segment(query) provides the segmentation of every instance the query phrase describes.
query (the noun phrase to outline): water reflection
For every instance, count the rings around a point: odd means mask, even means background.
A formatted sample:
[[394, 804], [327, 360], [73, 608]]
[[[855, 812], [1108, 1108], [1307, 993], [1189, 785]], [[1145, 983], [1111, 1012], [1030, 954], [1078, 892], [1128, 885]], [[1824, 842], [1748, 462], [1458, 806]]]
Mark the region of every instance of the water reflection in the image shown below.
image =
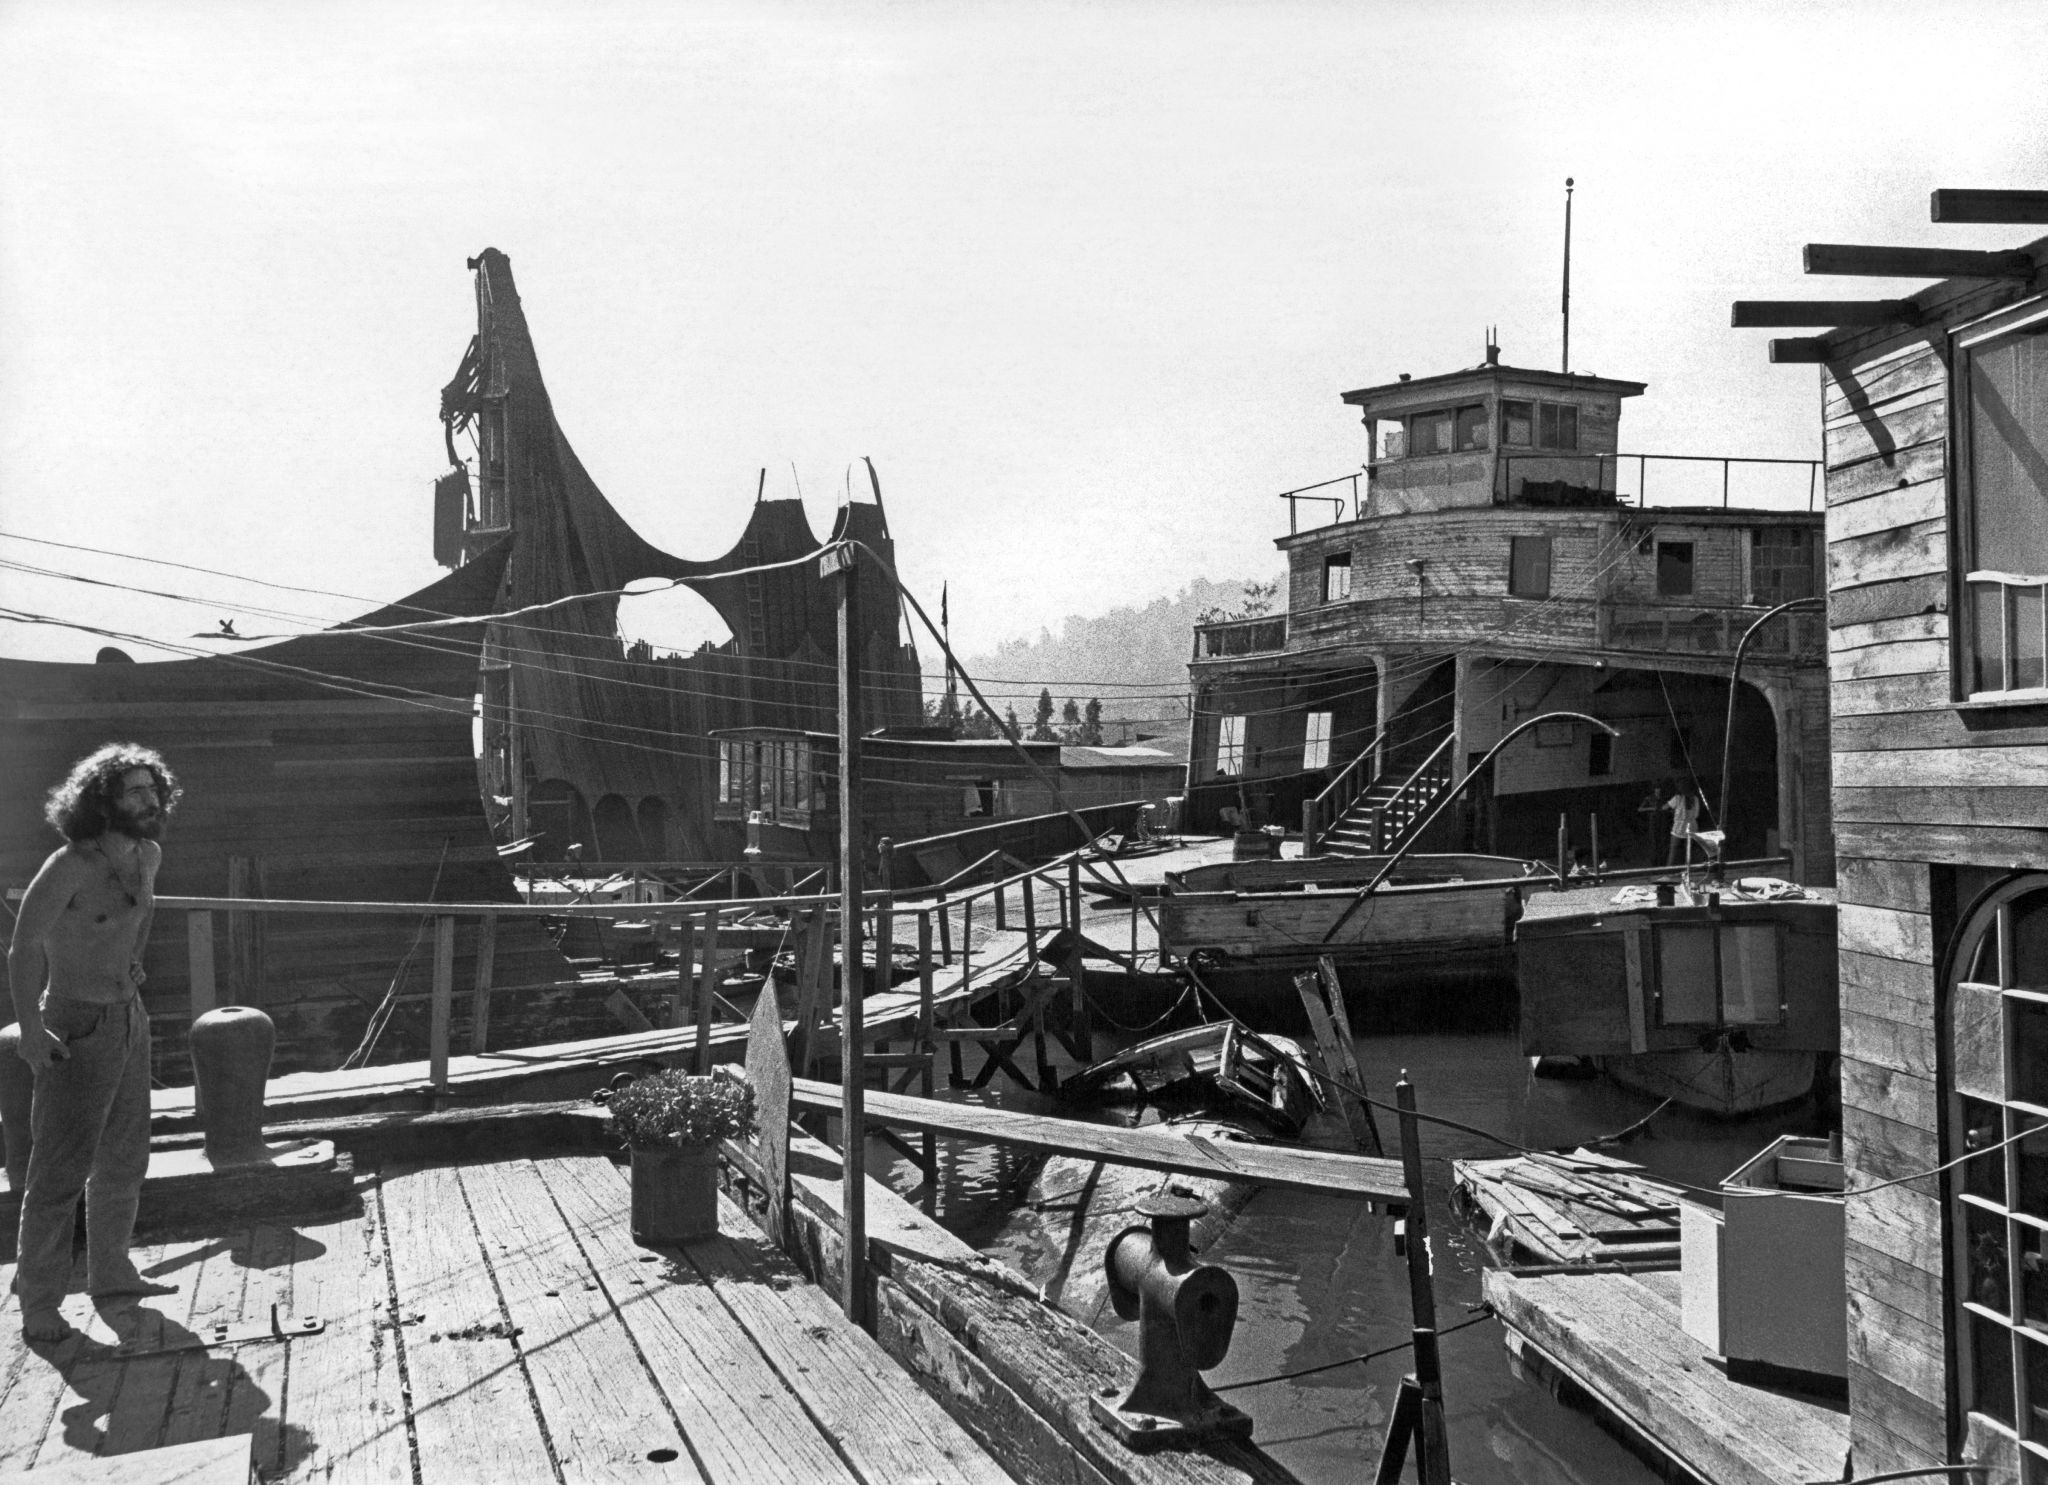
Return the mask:
[[[1406, 1340], [1410, 1322], [1405, 1265], [1394, 1255], [1392, 1221], [1351, 1202], [1269, 1190], [1260, 1192], [1207, 1257], [1235, 1274], [1241, 1290], [1240, 1320], [1229, 1357], [1208, 1378], [1216, 1386], [1318, 1367]], [[1488, 1320], [1442, 1340], [1453, 1472], [1471, 1485], [1651, 1485], [1657, 1476], [1593, 1421], [1514, 1373], [1498, 1325]], [[1534, 1079], [1511, 1034], [1367, 1037], [1358, 1042], [1359, 1060], [1373, 1097], [1387, 1099], [1404, 1068], [1416, 1086], [1419, 1108], [1535, 1147], [1572, 1145], [1633, 1125], [1655, 1104], [1602, 1080], [1574, 1083]], [[1311, 1485], [1363, 1479], [1376, 1456], [1408, 1355], [1397, 1352], [1380, 1359], [1230, 1392], [1230, 1400], [1254, 1416], [1257, 1442]], [[1666, 1178], [1710, 1187], [1780, 1133], [1821, 1133], [1811, 1107], [1770, 1118], [1723, 1123], [1668, 1110], [1617, 1153]], [[1450, 1160], [1510, 1153], [1479, 1135], [1427, 1125], [1424, 1136], [1440, 1328], [1468, 1319], [1489, 1260], [1477, 1236], [1449, 1215]], [[1038, 1162], [1010, 1150], [942, 1141], [943, 1181], [935, 1202], [939, 1221], [984, 1249], [1029, 1185]], [[917, 1185], [918, 1172], [877, 1143], [870, 1148], [871, 1169], [906, 1194]], [[1049, 1098], [992, 1084], [989, 1101], [1032, 1111], [1069, 1113]], [[1129, 1351], [1134, 1327], [1107, 1314], [1097, 1328]], [[1391, 1115], [1379, 1115], [1383, 1132], [1392, 1136]]]

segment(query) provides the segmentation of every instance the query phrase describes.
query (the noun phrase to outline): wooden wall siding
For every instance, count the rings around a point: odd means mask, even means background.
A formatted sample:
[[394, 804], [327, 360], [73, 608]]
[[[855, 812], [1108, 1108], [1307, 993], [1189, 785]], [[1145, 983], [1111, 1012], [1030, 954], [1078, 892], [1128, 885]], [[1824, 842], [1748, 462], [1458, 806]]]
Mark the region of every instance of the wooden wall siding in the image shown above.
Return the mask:
[[[2048, 858], [2048, 765], [2040, 752], [2048, 727], [1984, 727], [1950, 702], [1947, 327], [1996, 309], [2027, 292], [2008, 283], [1941, 284], [1917, 296], [1926, 327], [1837, 333], [1822, 385], [1826, 466], [1834, 835], [1839, 858], [1842, 1027], [1841, 1091], [1845, 1155], [1851, 1185], [1894, 1178], [1939, 1164], [1939, 959], [1929, 862], [2006, 865]], [[1932, 1176], [1850, 1200], [1847, 1213], [1852, 1439], [1857, 1473], [1935, 1465], [1947, 1458], [1950, 1402], [1941, 1187]]]

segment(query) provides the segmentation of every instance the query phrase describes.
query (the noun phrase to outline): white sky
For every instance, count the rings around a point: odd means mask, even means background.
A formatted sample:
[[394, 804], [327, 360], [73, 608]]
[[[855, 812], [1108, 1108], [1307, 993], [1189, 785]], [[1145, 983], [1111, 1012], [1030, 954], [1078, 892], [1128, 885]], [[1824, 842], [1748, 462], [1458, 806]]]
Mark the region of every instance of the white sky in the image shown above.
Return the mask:
[[[1932, 187], [2048, 186], [2048, 5], [1230, 4], [280, 4], [15, 2], [0, 19], [0, 528], [390, 600], [430, 580], [429, 483], [444, 467], [436, 400], [474, 326], [467, 257], [488, 244], [510, 253], [560, 422], [602, 489], [647, 538], [682, 556], [714, 556], [737, 536], [764, 464], [771, 494], [802, 489], [821, 533], [862, 454], [878, 464], [906, 578], [932, 603], [945, 579], [965, 650], [1173, 590], [1190, 577], [1275, 572], [1286, 513], [1274, 492], [1356, 470], [1366, 448], [1342, 390], [1474, 364], [1492, 322], [1511, 364], [1555, 366], [1563, 178], [1575, 176], [1573, 367], [1651, 384], [1623, 413], [1625, 450], [1808, 457], [1819, 450], [1815, 371], [1766, 364], [1763, 333], [1726, 328], [1733, 297], [1872, 297], [1916, 285], [1801, 276], [1805, 241], [2011, 246], [2029, 229], [1934, 227], [1926, 217]], [[0, 556], [218, 598], [180, 606], [0, 570], [0, 603], [167, 638], [212, 628], [234, 585], [0, 540]], [[0, 654], [88, 659], [99, 638], [0, 622]], [[339, 618], [362, 606], [274, 595], [272, 604]]]

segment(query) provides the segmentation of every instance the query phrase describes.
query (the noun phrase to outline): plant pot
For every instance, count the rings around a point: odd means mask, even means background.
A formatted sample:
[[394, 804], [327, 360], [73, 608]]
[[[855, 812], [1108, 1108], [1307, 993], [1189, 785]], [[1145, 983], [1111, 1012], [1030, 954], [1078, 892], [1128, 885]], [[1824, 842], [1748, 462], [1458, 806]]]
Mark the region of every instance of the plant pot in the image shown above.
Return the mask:
[[714, 1236], [718, 1233], [718, 1154], [716, 1144], [685, 1148], [631, 1150], [631, 1231], [634, 1241], [644, 1246], [676, 1245]]

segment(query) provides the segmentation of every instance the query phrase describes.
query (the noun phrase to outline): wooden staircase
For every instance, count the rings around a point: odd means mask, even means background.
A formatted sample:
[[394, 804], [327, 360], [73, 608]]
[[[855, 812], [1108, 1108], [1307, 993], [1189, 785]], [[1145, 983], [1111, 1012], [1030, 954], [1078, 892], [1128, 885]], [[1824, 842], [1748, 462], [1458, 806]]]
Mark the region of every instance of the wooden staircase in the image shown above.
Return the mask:
[[1404, 779], [1392, 779], [1377, 773], [1368, 774], [1370, 754], [1363, 754], [1318, 796], [1304, 805], [1304, 854], [1367, 857], [1397, 851], [1450, 785], [1453, 733], [1442, 740], [1420, 767]]

